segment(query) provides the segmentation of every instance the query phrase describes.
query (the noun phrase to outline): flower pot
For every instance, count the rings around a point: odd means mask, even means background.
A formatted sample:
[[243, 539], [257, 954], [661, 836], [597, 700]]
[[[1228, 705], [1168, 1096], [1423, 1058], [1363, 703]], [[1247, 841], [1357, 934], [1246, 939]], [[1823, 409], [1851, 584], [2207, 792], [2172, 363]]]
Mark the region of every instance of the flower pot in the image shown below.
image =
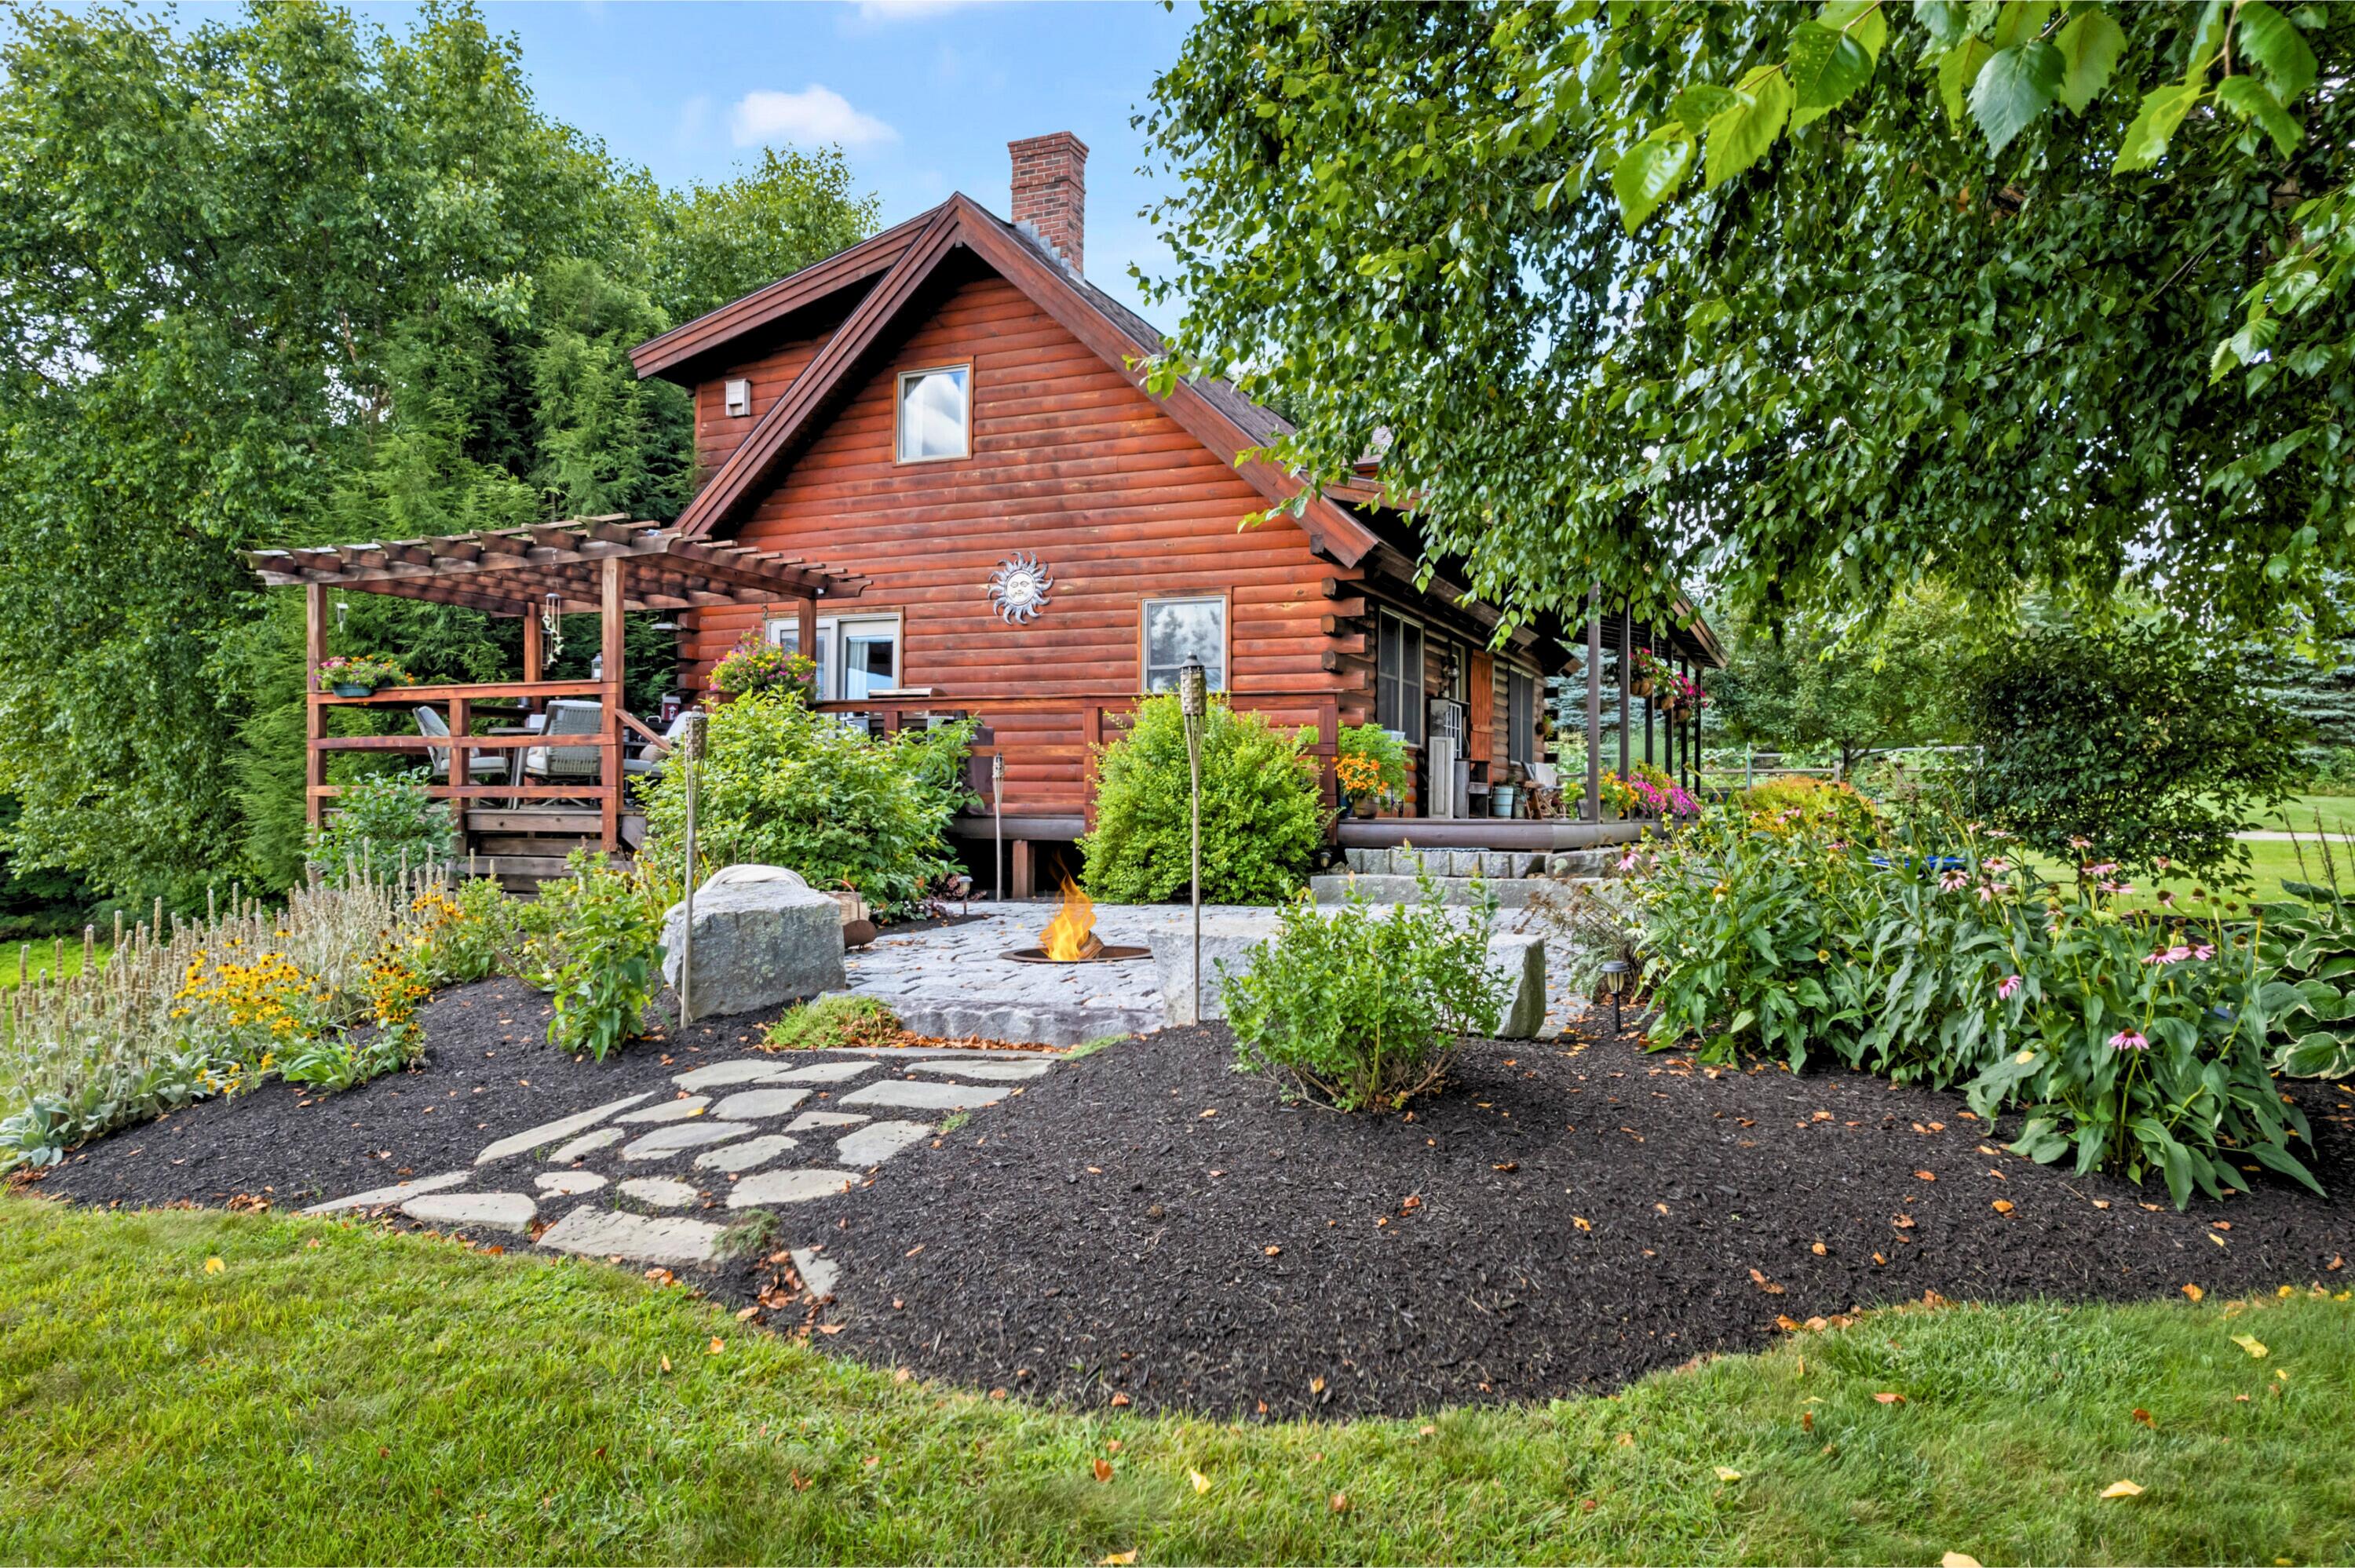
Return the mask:
[[1378, 810], [1377, 803], [1371, 795], [1360, 795], [1352, 801], [1352, 812], [1355, 817], [1361, 820], [1368, 820], [1375, 817]]
[[1508, 783], [1492, 784], [1489, 794], [1489, 815], [1495, 819], [1511, 819], [1515, 814], [1518, 791], [1517, 786]]
[[1653, 694], [1655, 688], [1653, 681], [1647, 677], [1637, 677], [1629, 683], [1628, 690], [1633, 696], [1639, 699], [1648, 699]]
[[332, 687], [333, 694], [341, 697], [355, 698], [371, 696], [377, 689], [371, 684], [348, 682], [336, 682]]

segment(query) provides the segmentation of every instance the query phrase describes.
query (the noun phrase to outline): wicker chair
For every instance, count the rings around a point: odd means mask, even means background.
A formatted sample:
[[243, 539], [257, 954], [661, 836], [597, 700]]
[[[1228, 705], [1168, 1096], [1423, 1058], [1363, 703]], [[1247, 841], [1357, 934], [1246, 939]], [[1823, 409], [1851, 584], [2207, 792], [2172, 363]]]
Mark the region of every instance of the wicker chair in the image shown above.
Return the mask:
[[[510, 761], [501, 752], [470, 752], [469, 757], [469, 781], [498, 783], [507, 782], [510, 775]], [[440, 709], [421, 705], [413, 710], [421, 734], [429, 738], [448, 738], [451, 732]], [[432, 777], [438, 782], [447, 782], [451, 768], [452, 747], [441, 747], [428, 749]]]

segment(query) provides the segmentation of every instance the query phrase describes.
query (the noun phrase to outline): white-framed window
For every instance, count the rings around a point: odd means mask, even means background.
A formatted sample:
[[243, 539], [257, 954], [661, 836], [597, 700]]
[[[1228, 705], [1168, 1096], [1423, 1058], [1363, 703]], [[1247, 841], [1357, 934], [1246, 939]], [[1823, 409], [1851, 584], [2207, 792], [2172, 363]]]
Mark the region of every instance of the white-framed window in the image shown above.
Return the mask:
[[1424, 660], [1423, 633], [1420, 625], [1385, 609], [1378, 611], [1377, 721], [1382, 727], [1401, 735], [1408, 745], [1423, 745], [1424, 720], [1423, 680]]
[[970, 450], [972, 366], [962, 365], [901, 372], [897, 380], [895, 456], [899, 462], [922, 462], [965, 457]]
[[1179, 670], [1188, 662], [1199, 662], [1205, 667], [1209, 690], [1227, 690], [1227, 600], [1222, 595], [1147, 599], [1142, 605], [1141, 643], [1144, 688], [1148, 694], [1176, 690]]
[[[901, 621], [897, 614], [825, 617], [816, 621], [816, 647], [810, 652], [816, 664], [815, 689], [818, 701], [858, 700], [896, 692], [903, 685], [901, 662]], [[768, 641], [790, 653], [800, 652], [797, 622], [792, 619], [774, 619], [765, 623]]]

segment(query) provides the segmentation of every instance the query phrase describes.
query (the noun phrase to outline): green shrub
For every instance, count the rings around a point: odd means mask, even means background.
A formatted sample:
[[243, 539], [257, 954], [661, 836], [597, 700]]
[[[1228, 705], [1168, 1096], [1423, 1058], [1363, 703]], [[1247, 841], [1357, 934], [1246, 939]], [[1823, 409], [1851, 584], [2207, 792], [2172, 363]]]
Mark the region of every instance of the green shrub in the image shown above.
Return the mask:
[[[855, 888], [881, 916], [906, 913], [956, 866], [943, 838], [948, 821], [967, 800], [962, 767], [973, 727], [968, 722], [877, 739], [785, 696], [764, 691], [722, 704], [709, 718], [705, 760], [699, 765], [698, 860], [705, 866], [762, 863], [796, 870], [814, 889]], [[686, 769], [673, 768], [653, 789], [647, 806], [648, 837], [640, 860], [675, 867], [682, 856]]]
[[1979, 811], [2048, 856], [2150, 868], [2162, 857], [2203, 875], [2247, 868], [2247, 852], [2232, 837], [2299, 781], [2298, 724], [2238, 669], [2239, 649], [2211, 651], [2173, 625], [2145, 624], [2096, 632], [2029, 628], [1974, 665], [1962, 696], [1969, 727], [1985, 750], [1975, 784]]
[[449, 805], [426, 795], [431, 774], [422, 768], [407, 772], [369, 775], [344, 786], [326, 827], [313, 836], [310, 859], [331, 875], [341, 875], [350, 867], [360, 867], [379, 882], [395, 880], [405, 866], [412, 870], [450, 860], [456, 833]]
[[664, 912], [635, 875], [612, 867], [599, 852], [581, 849], [569, 857], [567, 877], [542, 885], [538, 901], [545, 912], [549, 931], [534, 945], [548, 955], [542, 968], [553, 1003], [548, 1038], [562, 1050], [586, 1052], [601, 1061], [637, 1034], [645, 1009], [659, 985], [660, 938]]
[[436, 984], [464, 984], [480, 980], [496, 972], [523, 976], [532, 972], [525, 953], [533, 935], [546, 935], [552, 906], [509, 897], [494, 879], [475, 878], [464, 881], [453, 895], [435, 891], [419, 901], [419, 912], [425, 919], [421, 941], [423, 968]]
[[1805, 829], [1830, 837], [1866, 842], [1875, 836], [1878, 826], [1874, 804], [1848, 783], [1805, 775], [1784, 775], [1764, 779], [1738, 794], [1741, 808], [1753, 817], [1784, 815]]
[[[1201, 887], [1206, 903], [1276, 904], [1297, 891], [1324, 841], [1328, 819], [1321, 801], [1310, 730], [1280, 731], [1257, 713], [1236, 714], [1223, 702], [1213, 702], [1202, 725]], [[1187, 889], [1189, 882], [1189, 776], [1182, 718], [1175, 694], [1146, 700], [1127, 735], [1101, 749], [1095, 828], [1082, 841], [1086, 890], [1096, 899], [1118, 903], [1165, 902]]]
[[1240, 974], [1216, 964], [1241, 1064], [1249, 1069], [1279, 1071], [1344, 1112], [1401, 1106], [1410, 1096], [1435, 1086], [1463, 1036], [1491, 1033], [1497, 1024], [1509, 983], [1488, 968], [1488, 945], [1497, 905], [1487, 896], [1468, 912], [1449, 909], [1434, 883], [1424, 877], [1422, 901], [1377, 918], [1354, 888], [1346, 906], [1326, 913], [1303, 898], [1284, 907], [1275, 936], [1252, 947]]
[[904, 1033], [900, 1022], [888, 1004], [872, 996], [847, 992], [827, 994], [785, 1012], [766, 1032], [762, 1047], [775, 1051], [844, 1048], [878, 1048], [897, 1045]]
[[2239, 1165], [2250, 1159], [2314, 1185], [2288, 1142], [2307, 1136], [2303, 1116], [2278, 1097], [2266, 1061], [2280, 988], [2271, 986], [2253, 933], [2227, 928], [2211, 907], [2202, 917], [2117, 914], [2089, 888], [2064, 893], [2033, 875], [2003, 843], [1955, 827], [1951, 855], [1932, 855], [1900, 839], [1880, 855], [1777, 816], [1713, 818], [1678, 832], [1642, 884], [1656, 1045], [1697, 1039], [1704, 1060], [1730, 1061], [1747, 1044], [1779, 1051], [1796, 1070], [1818, 1051], [1902, 1082], [1962, 1085], [1976, 1113], [2025, 1112], [2015, 1151], [2045, 1163], [2071, 1157], [2080, 1172], [2108, 1167], [2137, 1181], [2157, 1171], [2179, 1207], [2198, 1191], [2246, 1187]]

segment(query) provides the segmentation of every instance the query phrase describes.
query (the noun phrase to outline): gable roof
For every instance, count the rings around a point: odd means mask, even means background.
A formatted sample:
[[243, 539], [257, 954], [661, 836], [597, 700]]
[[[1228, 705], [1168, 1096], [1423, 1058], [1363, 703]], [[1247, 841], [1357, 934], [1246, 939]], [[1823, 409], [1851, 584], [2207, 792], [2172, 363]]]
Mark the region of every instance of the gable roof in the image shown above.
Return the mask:
[[[861, 291], [856, 303], [807, 366], [754, 426], [677, 521], [681, 535], [701, 537], [736, 526], [887, 350], [894, 331], [926, 305], [933, 281], [959, 256], [972, 256], [1019, 291], [1103, 360], [1143, 388], [1135, 365], [1160, 352], [1163, 339], [1150, 325], [1069, 270], [1021, 231], [958, 193], [929, 212], [634, 349], [637, 373], [690, 383], [728, 346], [776, 328], [789, 317]], [[1210, 450], [1224, 459], [1272, 504], [1291, 500], [1303, 487], [1295, 478], [1262, 461], [1235, 462], [1240, 455], [1289, 429], [1288, 425], [1220, 380], [1203, 376], [1181, 382], [1156, 404]], [[1346, 507], [1322, 493], [1308, 495], [1298, 521], [1315, 548], [1347, 566], [1356, 566], [1380, 543], [1375, 532]]]

